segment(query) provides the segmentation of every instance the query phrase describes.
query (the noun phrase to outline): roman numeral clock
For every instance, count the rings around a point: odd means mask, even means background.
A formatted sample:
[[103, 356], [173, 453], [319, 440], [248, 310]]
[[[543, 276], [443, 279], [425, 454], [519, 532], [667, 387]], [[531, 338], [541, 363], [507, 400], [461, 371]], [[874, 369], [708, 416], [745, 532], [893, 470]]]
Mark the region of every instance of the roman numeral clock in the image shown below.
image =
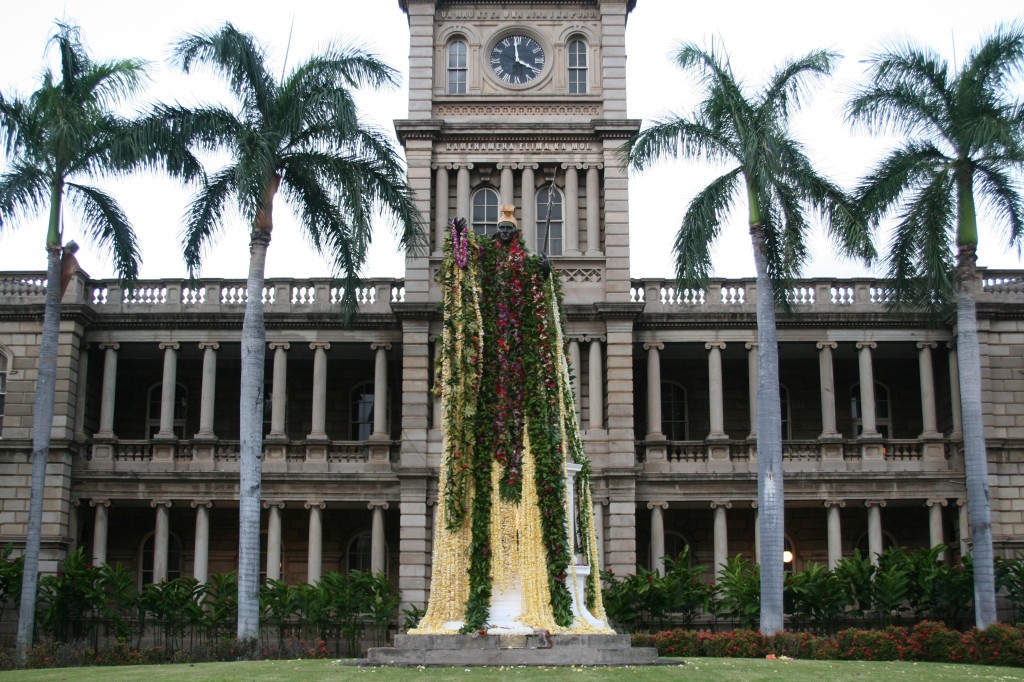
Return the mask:
[[544, 50], [536, 40], [526, 35], [520, 34], [513, 34], [500, 39], [494, 45], [490, 53], [490, 65], [496, 77], [506, 84], [518, 86], [528, 85], [543, 73], [546, 61]]

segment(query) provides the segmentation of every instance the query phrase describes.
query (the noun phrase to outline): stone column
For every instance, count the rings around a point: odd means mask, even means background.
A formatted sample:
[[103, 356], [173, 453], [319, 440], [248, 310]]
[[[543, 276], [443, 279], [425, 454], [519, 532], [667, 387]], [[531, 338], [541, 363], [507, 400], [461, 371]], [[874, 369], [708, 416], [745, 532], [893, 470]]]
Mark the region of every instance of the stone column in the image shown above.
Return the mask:
[[707, 439], [725, 439], [724, 424], [723, 388], [721, 354], [721, 350], [725, 348], [726, 344], [722, 342], [710, 342], [705, 344], [705, 348], [709, 351], [708, 365], [709, 373], [709, 387], [710, 431]]
[[644, 349], [648, 351], [647, 378], [647, 440], [664, 440], [663, 425], [661, 383], [660, 350], [664, 349], [664, 344], [659, 342], [644, 343]]
[[267, 555], [266, 576], [267, 580], [281, 580], [281, 575], [282, 540], [281, 519], [281, 509], [285, 506], [283, 501], [263, 501], [263, 507], [269, 511], [268, 520]]
[[389, 503], [382, 501], [374, 501], [367, 504], [372, 513], [371, 540], [371, 573], [375, 575], [386, 570], [386, 542], [384, 522], [384, 511], [389, 508]]
[[180, 345], [176, 342], [161, 342], [158, 347], [164, 351], [163, 370], [161, 393], [160, 426], [156, 438], [170, 439], [175, 437], [173, 426], [175, 406], [177, 353]]
[[99, 426], [99, 431], [95, 434], [95, 438], [102, 438], [111, 439], [116, 437], [113, 431], [117, 369], [117, 352], [120, 344], [114, 343], [101, 343], [100, 348], [105, 349], [105, 353], [101, 394], [101, 404]]
[[578, 210], [579, 196], [578, 173], [576, 165], [572, 164], [562, 164], [566, 171], [565, 181], [564, 222], [565, 233], [564, 238], [565, 247], [563, 253], [567, 255], [577, 256], [581, 253], [579, 247], [579, 219]]
[[499, 192], [500, 204], [514, 204], [514, 184], [513, 165], [500, 163], [496, 165], [500, 171], [500, 179]]
[[873, 342], [859, 342], [855, 344], [859, 352], [859, 369], [862, 429], [861, 438], [877, 438], [881, 435], [877, 431], [876, 422], [875, 397], [871, 351], [877, 345]]
[[[945, 544], [943, 520], [943, 514], [942, 509], [947, 506], [948, 500], [944, 499], [928, 499], [925, 504], [928, 509], [929, 519], [929, 543], [930, 547], [934, 547]], [[948, 561], [948, 551], [944, 550], [940, 556], [942, 561]]]
[[196, 509], [193, 578], [200, 583], [208, 582], [209, 533], [209, 510], [212, 506], [212, 501], [205, 499], [191, 500], [191, 507]]
[[580, 345], [578, 339], [571, 339], [568, 345], [569, 363], [572, 370], [572, 387], [577, 419], [577, 423], [579, 424], [582, 402], [581, 379], [581, 364]]
[[602, 256], [600, 237], [600, 202], [599, 167], [592, 165], [587, 168], [586, 179], [586, 231], [587, 243], [586, 256]]
[[659, 576], [664, 576], [665, 572], [665, 564], [664, 560], [665, 552], [665, 537], [663, 512], [668, 506], [667, 502], [662, 502], [650, 502], [646, 505], [651, 511], [651, 550], [652, 568]]
[[521, 215], [521, 230], [523, 238], [528, 247], [532, 251], [537, 251], [536, 232], [536, 203], [535, 172], [537, 164], [525, 163], [523, 167], [521, 181], [522, 208]]
[[314, 350], [313, 385], [311, 420], [311, 433], [306, 437], [310, 440], [329, 440], [325, 429], [326, 417], [326, 396], [327, 378], [326, 351], [330, 349], [330, 342], [312, 342], [309, 347]]
[[716, 500], [711, 502], [710, 506], [714, 513], [713, 535], [714, 541], [714, 571], [717, 583], [718, 577], [727, 564], [728, 560], [728, 528], [726, 511], [731, 508], [731, 501]]
[[272, 388], [271, 405], [271, 428], [268, 438], [275, 439], [286, 438], [285, 428], [286, 416], [287, 384], [287, 352], [291, 346], [288, 342], [270, 342], [269, 346], [274, 352]]
[[322, 571], [322, 511], [327, 505], [322, 501], [307, 501], [304, 505], [309, 511], [308, 542], [307, 582], [311, 584], [319, 583]]
[[958, 509], [959, 545], [961, 557], [967, 556], [970, 552], [970, 528], [968, 507], [966, 498], [958, 498], [956, 502]]
[[759, 376], [759, 354], [757, 342], [746, 342], [745, 347], [748, 352], [747, 356], [748, 362], [748, 404], [750, 427], [749, 440], [755, 441], [757, 434], [757, 400]]
[[387, 419], [388, 413], [388, 377], [387, 352], [392, 346], [388, 343], [373, 343], [370, 348], [375, 351], [375, 365], [374, 386], [373, 431], [372, 437], [376, 439], [389, 439]]
[[883, 552], [883, 539], [881, 519], [881, 508], [887, 504], [884, 500], [868, 500], [864, 503], [867, 508], [868, 518], [868, 540], [869, 548], [868, 552], [873, 565], [878, 566], [878, 556]]
[[470, 226], [472, 226], [470, 187], [470, 171], [471, 165], [464, 165], [458, 168], [456, 182], [456, 194], [457, 216], [465, 218]]
[[91, 499], [89, 504], [95, 509], [93, 532], [92, 563], [97, 566], [107, 563], [107, 550], [108, 538], [109, 514], [108, 510], [111, 504], [110, 499]]
[[87, 393], [88, 365], [89, 352], [88, 352], [89, 344], [83, 343], [81, 347], [79, 361], [77, 378], [74, 429], [75, 427], [75, 439], [82, 442], [88, 438], [85, 431], [85, 412]]
[[845, 500], [825, 500], [824, 505], [827, 510], [827, 532], [828, 566], [829, 570], [834, 570], [837, 564], [842, 558], [842, 540], [840, 511], [845, 505]]
[[199, 431], [195, 434], [195, 438], [206, 439], [215, 439], [214, 424], [214, 418], [216, 401], [215, 397], [216, 385], [217, 359], [216, 352], [219, 348], [219, 342], [202, 342], [197, 345], [204, 352], [203, 359]]
[[593, 520], [595, 531], [598, 561], [601, 567], [605, 566], [604, 537], [604, 507], [608, 501], [594, 500], [592, 504], [593, 510]]
[[754, 558], [757, 563], [761, 565], [760, 540], [759, 502], [755, 501], [750, 502], [754, 517]]
[[156, 517], [154, 539], [153, 572], [153, 583], [167, 582], [168, 577], [169, 531], [169, 509], [172, 503], [168, 500], [153, 500], [150, 505], [156, 509]]
[[916, 343], [919, 353], [919, 367], [923, 429], [920, 439], [933, 439], [941, 437], [937, 429], [934, 380], [932, 362], [932, 349], [936, 347], [936, 343]]
[[819, 351], [819, 368], [822, 423], [821, 439], [835, 439], [840, 437], [836, 427], [836, 410], [832, 351], [837, 347], [837, 342], [823, 341], [815, 344]]
[[949, 352], [950, 397], [952, 417], [952, 431], [950, 435], [950, 440], [960, 440], [963, 436], [961, 404], [958, 362], [958, 358], [955, 340], [947, 344]]
[[589, 353], [589, 429], [604, 429], [603, 410], [604, 387], [603, 374], [603, 363], [601, 338], [591, 338]]
[[449, 180], [447, 167], [440, 165], [436, 168], [435, 183], [435, 251], [439, 252], [443, 250], [449, 216], [448, 200], [449, 190]]

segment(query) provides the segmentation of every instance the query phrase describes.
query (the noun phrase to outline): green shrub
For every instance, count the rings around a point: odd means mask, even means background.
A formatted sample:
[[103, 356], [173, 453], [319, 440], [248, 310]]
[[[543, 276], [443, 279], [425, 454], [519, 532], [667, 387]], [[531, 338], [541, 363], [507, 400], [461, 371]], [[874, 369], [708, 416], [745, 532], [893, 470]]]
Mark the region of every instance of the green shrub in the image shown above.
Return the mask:
[[943, 623], [925, 620], [915, 625], [907, 637], [903, 653], [903, 660], [942, 662], [949, 662], [952, 651], [962, 638], [961, 633], [947, 628]]
[[713, 657], [758, 658], [765, 656], [766, 651], [766, 638], [760, 632], [747, 629], [742, 629], [715, 634], [706, 640], [706, 655]]
[[820, 638], [809, 632], [792, 632], [782, 631], [766, 638], [765, 646], [767, 654], [803, 659], [814, 659], [820, 646]]
[[983, 630], [973, 629], [963, 635], [959, 644], [953, 649], [952, 658], [954, 662], [993, 665], [1024, 666], [1024, 632], [1019, 628], [998, 624], [994, 624]]
[[901, 628], [891, 626], [881, 630], [846, 629], [836, 634], [837, 652], [837, 657], [842, 660], [888, 661], [901, 660], [901, 646], [906, 636], [905, 631]]
[[676, 657], [695, 657], [700, 655], [700, 633], [692, 630], [675, 629], [667, 631], [663, 631], [651, 636], [651, 644], [657, 648], [660, 655]]

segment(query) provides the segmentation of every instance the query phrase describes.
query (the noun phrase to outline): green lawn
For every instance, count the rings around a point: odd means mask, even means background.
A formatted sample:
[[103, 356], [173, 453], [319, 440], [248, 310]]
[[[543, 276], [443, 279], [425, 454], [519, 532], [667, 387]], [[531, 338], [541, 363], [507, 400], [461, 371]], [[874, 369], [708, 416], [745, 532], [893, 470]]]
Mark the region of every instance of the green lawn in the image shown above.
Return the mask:
[[55, 682], [162, 682], [172, 680], [190, 680], [194, 682], [297, 682], [348, 679], [388, 682], [394, 680], [449, 680], [457, 678], [506, 682], [511, 678], [523, 681], [554, 679], [558, 676], [569, 676], [575, 682], [595, 680], [624, 680], [661, 682], [727, 680], [793, 682], [862, 682], [866, 680], [886, 680], [890, 682], [958, 682], [979, 680], [1012, 681], [1024, 680], [1024, 669], [932, 663], [784, 661], [703, 658], [686, 660], [686, 665], [622, 668], [493, 667], [489, 668], [437, 668], [419, 669], [356, 667], [320, 660], [244, 662], [148, 666], [76, 668], [0, 672], [0, 681]]

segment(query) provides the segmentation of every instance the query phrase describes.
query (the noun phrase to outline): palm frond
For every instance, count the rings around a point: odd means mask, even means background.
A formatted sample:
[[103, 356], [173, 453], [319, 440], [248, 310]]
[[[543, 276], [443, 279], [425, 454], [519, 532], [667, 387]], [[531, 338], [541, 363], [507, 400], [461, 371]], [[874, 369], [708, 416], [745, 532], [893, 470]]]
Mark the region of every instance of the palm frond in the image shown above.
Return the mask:
[[49, 200], [49, 180], [46, 174], [38, 168], [24, 163], [16, 162], [0, 178], [0, 230], [17, 228], [19, 220], [31, 218], [47, 207]]
[[208, 181], [193, 197], [187, 210], [181, 235], [184, 258], [190, 277], [196, 277], [200, 269], [204, 250], [208, 243], [222, 232], [224, 215], [227, 203], [235, 189], [236, 169], [231, 165], [210, 176]]
[[759, 109], [765, 113], [764, 122], [787, 120], [792, 112], [799, 110], [814, 84], [831, 75], [834, 68], [841, 56], [836, 52], [827, 50], [816, 50], [796, 59], [787, 61], [770, 78], [760, 98]]
[[633, 135], [620, 147], [619, 156], [622, 165], [636, 170], [644, 170], [659, 160], [672, 157], [691, 158], [705, 158], [712, 161], [717, 161], [735, 158], [735, 150], [731, 149], [731, 141], [703, 123], [672, 114], [668, 114], [654, 120], [650, 126]]
[[982, 39], [978, 46], [972, 49], [968, 55], [957, 79], [957, 94], [960, 101], [1001, 99], [1007, 91], [1006, 86], [1010, 80], [1024, 73], [1024, 25], [1019, 21], [998, 25], [992, 33]]
[[982, 201], [992, 210], [997, 221], [1007, 226], [1007, 246], [1016, 250], [1019, 258], [1024, 240], [1024, 198], [1020, 190], [1020, 186], [1011, 173], [995, 164], [983, 161], [975, 164], [976, 176], [975, 186], [980, 192]]
[[711, 250], [721, 231], [723, 222], [728, 216], [743, 185], [741, 168], [736, 168], [717, 178], [695, 196], [688, 207], [674, 242], [672, 251], [676, 269], [676, 277], [681, 286], [691, 288], [705, 288], [711, 273]]
[[377, 89], [399, 87], [401, 80], [401, 74], [366, 47], [354, 43], [328, 44], [322, 52], [299, 65], [285, 80], [283, 84], [286, 89], [289, 84], [295, 84], [299, 90], [316, 91], [329, 84], [339, 87], [357, 88], [366, 87]]
[[931, 184], [936, 176], [951, 172], [953, 160], [946, 157], [942, 152], [929, 142], [909, 141], [889, 153], [860, 183], [856, 191], [857, 200], [865, 217], [871, 224], [876, 224], [897, 205], [903, 195], [924, 184]]
[[81, 214], [85, 231], [90, 240], [100, 246], [112, 255], [115, 269], [124, 282], [130, 283], [137, 279], [141, 258], [135, 231], [120, 207], [113, 197], [96, 188], [67, 182], [66, 189], [70, 206]]

